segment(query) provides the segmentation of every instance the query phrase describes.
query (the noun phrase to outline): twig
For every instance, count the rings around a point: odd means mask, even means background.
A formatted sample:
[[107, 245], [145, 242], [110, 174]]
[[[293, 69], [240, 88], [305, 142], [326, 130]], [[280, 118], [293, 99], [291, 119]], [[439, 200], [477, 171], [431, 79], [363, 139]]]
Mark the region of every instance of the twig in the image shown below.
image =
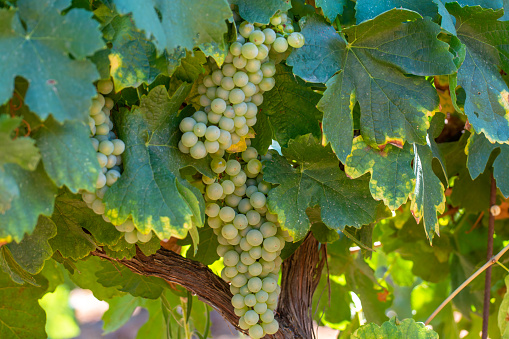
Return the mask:
[[[486, 269], [485, 283], [484, 294], [483, 317], [482, 339], [488, 339], [488, 334], [489, 312], [491, 294], [491, 275], [492, 271], [491, 266]], [[490, 213], [489, 218], [488, 234], [487, 253], [487, 259], [491, 258], [493, 254], [493, 241], [494, 231], [495, 217], [493, 213]], [[491, 178], [490, 207], [496, 204], [496, 196], [497, 190], [496, 183], [492, 174]]]
[[427, 326], [443, 308], [459, 293], [473, 280], [487, 269], [498, 262], [501, 257], [509, 250], [509, 245], [505, 246], [499, 253], [494, 256], [480, 268], [474, 273], [464, 282], [453, 292], [449, 296], [430, 316], [425, 323]]

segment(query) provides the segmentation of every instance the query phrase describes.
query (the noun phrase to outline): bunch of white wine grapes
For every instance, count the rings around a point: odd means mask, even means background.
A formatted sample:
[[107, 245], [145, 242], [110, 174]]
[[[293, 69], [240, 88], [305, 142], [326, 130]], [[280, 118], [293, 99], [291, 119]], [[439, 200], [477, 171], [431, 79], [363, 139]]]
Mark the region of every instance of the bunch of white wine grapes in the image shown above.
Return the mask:
[[[304, 37], [299, 33], [285, 33], [283, 29], [279, 34], [273, 28], [252, 24], [245, 21], [238, 26], [238, 38], [236, 42], [232, 43], [221, 69], [214, 64], [211, 74], [205, 76], [202, 83], [197, 87], [200, 95], [199, 102], [202, 108], [193, 115], [182, 120], [179, 127], [183, 134], [178, 145], [181, 152], [190, 154], [193, 158], [198, 159], [204, 158], [209, 153], [218, 156], [223, 156], [226, 150], [240, 141], [242, 137], [247, 138], [250, 133], [250, 127], [256, 124], [258, 108], [263, 102], [263, 93], [272, 89], [275, 85], [274, 77], [276, 70], [275, 62], [269, 58], [269, 52], [272, 48], [277, 53], [283, 53], [288, 49], [288, 45], [297, 48], [303, 47]], [[284, 25], [293, 31], [293, 25], [287, 20], [287, 14], [283, 14], [272, 17], [271, 22], [276, 20], [280, 26], [284, 20]]]
[[[236, 314], [240, 317], [239, 325], [242, 329], [249, 330], [249, 335], [253, 338], [260, 338], [267, 334], [275, 334], [279, 327], [274, 315], [280, 291], [278, 284], [279, 273], [282, 262], [280, 255], [286, 241], [292, 241], [291, 237], [279, 227], [277, 215], [269, 213], [265, 202], [272, 185], [263, 180], [261, 160], [255, 148], [248, 147], [238, 159], [233, 158], [227, 161], [221, 157], [213, 157], [211, 164], [212, 170], [219, 175], [219, 179], [201, 177], [206, 187], [205, 192], [207, 223], [218, 237], [219, 245], [216, 252], [224, 259], [224, 268], [221, 273], [221, 277], [231, 284], [230, 289], [233, 295], [232, 302]], [[270, 160], [270, 153], [262, 158]]]
[[[101, 215], [105, 221], [111, 222], [104, 214], [105, 210], [105, 205], [102, 200], [106, 192], [121, 176], [121, 168], [122, 160], [121, 155], [125, 149], [125, 145], [123, 141], [117, 138], [113, 130], [113, 123], [110, 118], [114, 103], [113, 99], [103, 96], [113, 92], [113, 82], [110, 80], [102, 80], [97, 83], [97, 97], [93, 99], [92, 105], [89, 112], [89, 125], [91, 133], [90, 141], [97, 152], [97, 158], [102, 170], [97, 180], [95, 192], [82, 192], [82, 198], [88, 206], [97, 214]], [[134, 224], [130, 218], [124, 224], [115, 226], [120, 232], [124, 232], [125, 239], [128, 243], [143, 242], [149, 241], [153, 233], [143, 234], [137, 231]]]

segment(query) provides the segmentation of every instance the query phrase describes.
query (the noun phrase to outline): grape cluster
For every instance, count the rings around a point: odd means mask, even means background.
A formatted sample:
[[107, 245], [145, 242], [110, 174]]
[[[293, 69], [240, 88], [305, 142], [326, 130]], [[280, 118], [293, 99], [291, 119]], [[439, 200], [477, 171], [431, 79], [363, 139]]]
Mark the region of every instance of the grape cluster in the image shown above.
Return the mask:
[[293, 32], [293, 26], [287, 15], [283, 14], [272, 17], [271, 24], [267, 26], [242, 22], [238, 28], [238, 40], [230, 45], [229, 52], [221, 69], [214, 64], [212, 68], [212, 73], [204, 77], [202, 83], [198, 85], [199, 103], [202, 109], [194, 113], [192, 117], [187, 117], [182, 120], [179, 127], [183, 134], [178, 144], [180, 151], [189, 154], [196, 159], [204, 158], [208, 154], [223, 156], [226, 150], [240, 141], [242, 137], [250, 138], [250, 127], [256, 124], [258, 108], [263, 102], [263, 93], [272, 89], [275, 85], [274, 77], [276, 70], [275, 63], [271, 59], [270, 52], [277, 53], [283, 53], [287, 51], [289, 45], [295, 48], [301, 48], [305, 42], [302, 34]]
[[[97, 180], [95, 192], [82, 192], [82, 198], [88, 206], [97, 214], [101, 215], [105, 221], [111, 222], [104, 214], [105, 210], [105, 205], [102, 200], [107, 190], [120, 178], [122, 161], [121, 155], [125, 149], [125, 145], [123, 141], [117, 138], [113, 130], [113, 123], [110, 118], [112, 110], [114, 106], [114, 102], [110, 97], [105, 96], [113, 91], [113, 83], [109, 80], [102, 80], [97, 83], [97, 97], [93, 99], [89, 114], [89, 125], [91, 133], [90, 141], [97, 152], [97, 159], [102, 169]], [[124, 232], [125, 240], [129, 243], [142, 242], [146, 242], [151, 239], [152, 233], [144, 234], [138, 232], [132, 220], [128, 219], [124, 224], [115, 226], [120, 232]]]
[[260, 338], [267, 334], [276, 333], [279, 327], [274, 315], [280, 291], [278, 284], [279, 271], [282, 261], [280, 254], [286, 242], [292, 240], [288, 233], [279, 227], [277, 215], [270, 213], [266, 207], [267, 195], [271, 188], [271, 184], [263, 180], [261, 159], [270, 159], [270, 154], [260, 158], [255, 148], [249, 147], [241, 154], [239, 159], [234, 158], [227, 161], [221, 157], [213, 157], [211, 164], [212, 170], [219, 175], [217, 179], [201, 177], [206, 187], [205, 191], [207, 222], [217, 236], [219, 244], [217, 252], [224, 260], [224, 268], [221, 273], [221, 277], [231, 284], [230, 289], [233, 295], [232, 302], [236, 314], [240, 317], [239, 326], [248, 331], [251, 338]]

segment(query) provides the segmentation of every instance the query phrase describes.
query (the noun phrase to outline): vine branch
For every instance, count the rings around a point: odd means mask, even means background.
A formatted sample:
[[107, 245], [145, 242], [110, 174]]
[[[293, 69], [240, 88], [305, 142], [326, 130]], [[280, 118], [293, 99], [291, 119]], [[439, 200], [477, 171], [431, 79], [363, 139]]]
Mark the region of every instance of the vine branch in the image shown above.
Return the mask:
[[[326, 247], [319, 242], [309, 233], [302, 245], [288, 258], [283, 262], [282, 275], [282, 287], [275, 318], [279, 321], [280, 329], [276, 334], [265, 338], [278, 339], [289, 339], [300, 338], [305, 339], [314, 338], [311, 310], [313, 294], [318, 284], [326, 258]], [[105, 252], [100, 249], [91, 254], [107, 260], [120, 263], [136, 273], [142, 275], [159, 277], [170, 283], [179, 284], [194, 294], [217, 311], [240, 332], [247, 333], [238, 327], [239, 317], [235, 315], [231, 300], [232, 296], [228, 284], [215, 274], [206, 266], [199, 262], [187, 259], [176, 253], [164, 248], [159, 249], [156, 253], [150, 256], [146, 256], [137, 248], [136, 256], [131, 259], [118, 259], [109, 257]]]

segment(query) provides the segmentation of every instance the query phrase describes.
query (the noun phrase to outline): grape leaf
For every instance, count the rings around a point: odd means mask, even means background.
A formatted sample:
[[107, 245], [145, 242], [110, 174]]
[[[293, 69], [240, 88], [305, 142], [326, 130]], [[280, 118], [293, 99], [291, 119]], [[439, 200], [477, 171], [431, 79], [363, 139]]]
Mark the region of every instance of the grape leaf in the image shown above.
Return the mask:
[[4, 214], [11, 207], [11, 203], [15, 198], [19, 197], [19, 189], [14, 179], [6, 174], [3, 170], [0, 169], [0, 214]]
[[503, 7], [503, 1], [501, 0], [456, 0], [458, 4], [462, 7], [469, 6], [479, 6], [485, 8], [490, 8], [495, 10]]
[[[443, 213], [445, 209], [445, 200], [444, 187], [440, 180], [434, 173], [432, 167], [432, 161], [434, 157], [430, 145], [422, 145], [414, 144], [414, 172], [416, 180], [414, 192], [412, 192], [411, 197], [412, 200], [411, 207], [412, 214], [418, 224], [422, 218], [425, 231], [430, 242], [433, 238], [433, 233], [439, 233], [439, 226], [437, 213]], [[428, 135], [428, 140], [431, 138]]]
[[[196, 252], [189, 249], [185, 257], [192, 260], [198, 261], [205, 265], [210, 265], [220, 258], [219, 257], [216, 251], [218, 245], [217, 236], [213, 233], [213, 229], [209, 227], [204, 227], [199, 230], [199, 236], [201, 240], [198, 247]], [[188, 245], [193, 241], [187, 238], [185, 240], [179, 241], [179, 245], [183, 246]], [[196, 249], [196, 245], [194, 245], [194, 249]]]
[[11, 135], [21, 122], [21, 117], [10, 117], [7, 115], [0, 115], [0, 171], [5, 163], [14, 163], [26, 170], [35, 170], [41, 157], [33, 139], [29, 137], [18, 137], [12, 140]]
[[100, 77], [93, 63], [85, 59], [96, 51], [104, 47], [98, 23], [92, 19], [92, 13], [82, 9], [72, 9], [63, 16], [62, 11], [70, 6], [71, 0], [63, 0], [54, 2], [31, 0], [21, 0], [17, 2], [18, 10], [0, 9], [0, 49], [9, 52], [3, 55], [3, 63], [10, 66], [1, 68], [0, 75], [0, 103], [4, 103], [11, 97], [14, 87], [14, 78], [19, 75], [31, 83], [25, 97], [25, 103], [44, 120], [51, 114], [59, 122], [75, 119], [86, 121], [92, 98], [97, 95], [93, 82]]
[[504, 45], [507, 40], [507, 32], [509, 28], [509, 22], [498, 21], [503, 11], [494, 11], [490, 9], [484, 9], [478, 6], [461, 8], [457, 3], [448, 3], [447, 8], [456, 18], [457, 36], [466, 47], [466, 54], [465, 59], [458, 72], [457, 79], [458, 83], [466, 92], [464, 111], [472, 125], [479, 133], [483, 132], [491, 142], [509, 143], [509, 89], [499, 72], [500, 68], [509, 68], [509, 53]]
[[108, 310], [104, 313], [102, 318], [103, 322], [103, 335], [110, 333], [115, 331], [121, 327], [130, 319], [133, 314], [134, 310], [138, 307], [142, 307], [148, 300], [130, 295], [131, 294], [125, 294], [125, 295], [108, 300]]
[[491, 143], [484, 135], [472, 133], [467, 143], [467, 146], [465, 151], [468, 155], [467, 164], [472, 179], [476, 179], [480, 174], [484, 172], [490, 156], [492, 152], [498, 148], [500, 149], [500, 153], [496, 158], [493, 164], [493, 176], [496, 180], [497, 186], [505, 197], [509, 197], [509, 179], [507, 175], [509, 172], [509, 145], [503, 144]]
[[425, 327], [424, 323], [417, 323], [412, 318], [402, 320], [397, 326], [395, 319], [383, 323], [381, 326], [373, 323], [367, 324], [362, 326], [352, 335], [352, 339], [377, 339], [381, 338], [402, 339], [437, 339], [439, 338], [438, 334], [434, 331]]
[[392, 211], [397, 209], [406, 202], [410, 194], [413, 190], [413, 185], [412, 180], [416, 179], [411, 167], [412, 157], [412, 148], [407, 144], [401, 149], [391, 145], [386, 146], [383, 150], [376, 150], [365, 144], [360, 135], [353, 140], [352, 153], [347, 157], [345, 165], [345, 173], [350, 177], [357, 178], [368, 172], [371, 172], [370, 190], [373, 197], [377, 200], [383, 200], [385, 205]]
[[271, 126], [268, 120], [268, 116], [262, 113], [257, 113], [257, 121], [253, 128], [255, 132], [255, 138], [251, 138], [251, 147], [255, 147], [260, 154], [266, 154], [269, 148], [273, 142], [273, 138]]
[[433, 0], [433, 1], [438, 7], [438, 12], [441, 17], [441, 24], [442, 28], [455, 35], [457, 34], [455, 26], [455, 21], [451, 15], [448, 11], [445, 6], [445, 2], [447, 2], [447, 0], [444, 1], [440, 0]]
[[57, 190], [45, 172], [41, 163], [35, 171], [27, 171], [14, 164], [6, 164], [4, 169], [6, 176], [12, 178], [16, 183], [19, 190], [19, 196], [13, 199], [11, 203], [11, 208], [4, 213], [0, 213], [0, 239], [13, 239], [18, 242], [22, 240], [25, 233], [31, 234], [37, 223], [39, 215], [50, 216], [53, 212], [53, 206]]
[[6, 245], [9, 249], [14, 260], [19, 264], [21, 268], [31, 274], [37, 274], [42, 270], [45, 261], [53, 256], [53, 251], [48, 241], [56, 235], [56, 225], [48, 218], [40, 215], [38, 223], [34, 231], [31, 235], [26, 235], [20, 243], [11, 243]]
[[70, 279], [81, 288], [91, 290], [96, 298], [100, 300], [104, 300], [123, 295], [125, 294], [114, 287], [105, 287], [97, 281], [98, 279], [95, 273], [101, 269], [101, 264], [102, 260], [99, 258], [91, 255], [90, 257], [80, 260], [75, 263], [76, 268], [73, 274], [69, 274]]
[[507, 330], [508, 326], [507, 326], [509, 319], [509, 276], [505, 276], [505, 283], [507, 290], [500, 305], [498, 313], [498, 326], [503, 337], [503, 338], [507, 338], [509, 335], [509, 330]]
[[159, 56], [153, 43], [146, 39], [144, 34], [138, 31], [129, 16], [117, 16], [110, 22], [110, 26], [114, 33], [111, 39], [112, 47], [108, 57], [111, 64], [110, 74], [113, 79], [116, 91], [118, 92], [127, 87], [137, 87], [143, 83], [150, 84], [160, 74], [167, 74], [168, 68], [168, 60], [165, 52]]
[[[360, 106], [360, 129], [364, 142], [373, 147], [391, 144], [401, 147], [406, 141], [424, 144], [426, 140], [426, 132], [429, 126], [427, 115], [431, 115], [438, 105], [438, 97], [434, 88], [423, 77], [407, 76], [411, 74], [422, 76], [453, 73], [456, 69], [447, 44], [436, 39], [441, 27], [426, 19], [422, 20], [419, 14], [406, 10], [393, 9], [359, 25], [347, 28], [341, 33], [341, 37], [331, 37], [320, 42], [320, 47], [333, 42], [338, 47], [333, 64], [329, 58], [317, 60], [306, 65], [320, 75], [340, 62], [342, 71], [327, 81], [327, 89], [318, 105], [319, 109], [324, 112], [323, 129], [325, 136], [340, 160], [344, 162], [351, 151], [353, 134], [353, 124], [352, 111], [357, 101]], [[309, 49], [303, 48], [292, 53], [294, 72], [305, 80], [310, 80], [305, 72], [301, 73], [297, 64], [309, 59], [311, 55], [305, 55]], [[320, 32], [329, 27], [325, 22], [316, 20], [302, 28], [305, 36], [307, 31]], [[348, 36], [349, 42], [340, 38], [344, 35]]]
[[68, 121], [63, 124], [60, 124], [50, 117], [40, 126], [34, 136], [41, 153], [45, 170], [58, 187], [67, 186], [71, 192], [76, 193], [81, 189], [91, 192], [95, 191], [97, 179], [101, 169], [97, 160], [97, 156], [89, 137], [90, 132], [89, 127], [78, 121]]
[[11, 280], [9, 275], [0, 272], [0, 300], [2, 300], [2, 307], [0, 307], [0, 337], [5, 338], [46, 338], [47, 336], [45, 331], [46, 315], [44, 311], [38, 303], [38, 299], [42, 297], [46, 291], [48, 283], [43, 277], [38, 277], [37, 282], [40, 287], [36, 287], [31, 285], [19, 285]]
[[367, 178], [351, 180], [339, 169], [339, 162], [329, 146], [324, 147], [310, 134], [289, 141], [288, 148], [282, 148], [284, 157], [274, 154], [272, 160], [265, 162], [264, 179], [269, 182], [280, 185], [270, 190], [268, 198], [268, 204], [270, 211], [277, 213], [283, 228], [288, 230], [293, 237], [295, 242], [302, 239], [310, 229], [311, 224], [305, 211], [309, 207], [320, 206], [322, 220], [330, 229], [343, 230], [347, 225], [357, 227], [374, 222], [384, 205], [372, 199], [368, 189]]
[[[267, 115], [267, 121], [269, 126], [261, 126], [265, 128], [269, 127], [272, 132], [272, 139], [275, 139], [282, 146], [286, 146], [289, 140], [295, 138], [300, 135], [311, 133], [318, 138], [321, 136], [320, 121], [323, 114], [315, 107], [322, 96], [305, 85], [304, 81], [295, 78], [290, 68], [279, 63], [276, 67], [275, 86], [272, 90], [264, 93], [264, 101], [260, 107], [261, 111], [258, 115], [258, 117], [262, 114]], [[256, 128], [254, 132], [259, 132]]]
[[164, 280], [155, 277], [139, 275], [133, 272], [123, 265], [117, 266], [109, 262], [103, 261], [101, 264], [101, 270], [95, 273], [99, 283], [106, 287], [117, 287], [120, 291], [127, 292], [136, 297], [138, 296], [150, 299], [157, 299], [168, 285]]
[[[135, 0], [114, 0], [117, 10], [123, 14], [131, 13], [136, 25], [140, 30], [144, 30], [147, 38], [153, 38], [154, 43], [159, 51], [167, 50], [169, 54], [186, 50], [192, 51], [196, 47], [200, 47], [205, 55], [214, 57], [221, 65], [226, 54], [219, 52], [225, 50], [224, 35], [229, 31], [225, 20], [231, 17], [232, 13], [226, 0], [212, 0], [204, 2], [200, 0], [191, 0], [183, 2], [162, 2], [153, 0], [142, 2]], [[213, 18], [213, 20], [206, 19]]]
[[321, 7], [325, 17], [331, 22], [335, 20], [337, 16], [343, 14], [343, 10], [346, 5], [348, 1], [346, 0], [336, 0], [332, 1], [324, 0], [317, 0], [315, 3], [317, 7]]
[[230, 3], [238, 5], [239, 9], [239, 15], [245, 20], [249, 22], [254, 23], [268, 24], [271, 18], [275, 13], [279, 11], [284, 12], [288, 11], [292, 6], [289, 0], [263, 0], [259, 1], [241, 0], [229, 0]]
[[415, 11], [424, 17], [427, 16], [434, 20], [437, 19], [437, 5], [431, 1], [427, 0], [421, 1], [395, 0], [378, 1], [364, 0], [358, 0], [355, 5], [357, 24], [374, 18], [382, 13], [394, 8], [401, 8]]
[[193, 56], [189, 54], [184, 58], [180, 59], [181, 64], [176, 69], [173, 75], [180, 80], [191, 83], [198, 79], [200, 74], [204, 73], [205, 69], [203, 66], [207, 61], [205, 56], [202, 52], [196, 51]]
[[184, 167], [192, 166], [202, 173], [214, 177], [206, 158], [198, 160], [192, 159], [190, 155], [181, 153], [177, 146], [181, 133], [178, 127], [182, 117], [177, 110], [191, 88], [190, 84], [182, 84], [170, 99], [164, 85], [156, 87], [141, 99], [140, 107], [124, 113], [120, 118], [120, 137], [126, 144], [126, 150], [123, 156], [124, 171], [121, 177], [106, 193], [104, 200], [106, 204], [107, 215], [114, 224], [121, 224], [131, 215], [137, 228], [144, 233], [153, 230], [161, 240], [173, 236], [184, 238], [194, 222], [201, 227], [204, 217], [204, 201], [200, 192], [180, 178], [179, 170]]

